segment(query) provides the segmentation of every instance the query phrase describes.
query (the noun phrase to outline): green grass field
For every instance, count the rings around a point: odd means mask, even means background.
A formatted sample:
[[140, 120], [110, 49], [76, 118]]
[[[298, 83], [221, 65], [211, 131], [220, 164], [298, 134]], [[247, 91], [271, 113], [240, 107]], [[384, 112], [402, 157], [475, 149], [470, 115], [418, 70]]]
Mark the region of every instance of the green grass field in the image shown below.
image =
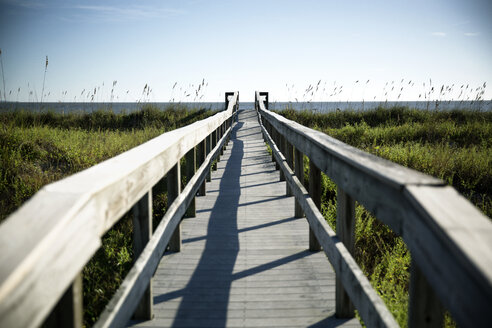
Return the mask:
[[[405, 166], [442, 179], [458, 190], [490, 218], [492, 214], [492, 112], [475, 112], [466, 110], [443, 112], [415, 110], [401, 107], [395, 107], [388, 109], [380, 108], [366, 112], [350, 111], [321, 114], [308, 111], [297, 112], [291, 109], [278, 112], [289, 119], [323, 132], [355, 147]], [[355, 258], [401, 326], [406, 327], [407, 323], [410, 254], [402, 239], [396, 235], [361, 206], [356, 206], [356, 245]], [[335, 229], [336, 215], [336, 185], [323, 174], [322, 195], [322, 212], [330, 225]], [[452, 319], [446, 316], [446, 326], [454, 326]], [[305, 161], [305, 179], [308, 180], [309, 167]]]

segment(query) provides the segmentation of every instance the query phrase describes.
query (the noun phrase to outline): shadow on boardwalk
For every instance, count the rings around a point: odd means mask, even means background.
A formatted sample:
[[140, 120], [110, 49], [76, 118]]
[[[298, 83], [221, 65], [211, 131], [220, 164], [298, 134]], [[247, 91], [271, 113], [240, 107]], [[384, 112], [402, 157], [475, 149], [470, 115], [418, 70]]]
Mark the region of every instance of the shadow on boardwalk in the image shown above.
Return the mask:
[[[231, 136], [232, 146], [230, 158], [225, 168], [220, 184], [219, 194], [212, 210], [207, 230], [206, 244], [199, 263], [183, 293], [183, 297], [175, 318], [172, 327], [180, 327], [184, 325], [200, 326], [204, 324], [202, 315], [197, 315], [195, 307], [197, 303], [207, 304], [211, 307], [205, 309], [213, 322], [206, 323], [218, 327], [226, 327], [227, 313], [231, 285], [233, 280], [233, 271], [239, 250], [239, 241], [237, 223], [237, 208], [239, 203], [240, 189], [241, 164], [244, 152], [243, 141], [236, 139], [236, 134], [242, 123], [238, 123], [235, 127]], [[224, 210], [224, 205], [228, 204], [227, 208], [232, 210]], [[210, 287], [216, 292], [210, 293]], [[204, 285], [207, 285], [207, 289], [203, 289]], [[230, 189], [237, 190], [231, 193]]]

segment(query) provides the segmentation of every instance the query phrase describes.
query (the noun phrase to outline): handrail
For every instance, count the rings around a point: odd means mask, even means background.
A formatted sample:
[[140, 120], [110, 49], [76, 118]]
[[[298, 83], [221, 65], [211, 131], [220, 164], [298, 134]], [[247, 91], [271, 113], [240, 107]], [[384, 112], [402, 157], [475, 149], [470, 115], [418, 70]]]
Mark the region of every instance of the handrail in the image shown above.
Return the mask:
[[[284, 156], [281, 150], [294, 146], [299, 155], [305, 154], [314, 166], [323, 172], [338, 185], [339, 193], [348, 199], [355, 199], [395, 232], [403, 238], [412, 255], [409, 326], [418, 326], [419, 322], [428, 318], [439, 321], [442, 314], [440, 302], [446, 307], [460, 326], [486, 326], [489, 322], [488, 313], [492, 307], [492, 222], [456, 191], [439, 180], [372, 155], [345, 144], [321, 132], [310, 129], [267, 110], [261, 95], [256, 93], [258, 116], [267, 140], [271, 143], [275, 157], [306, 216], [312, 230], [327, 254], [336, 272], [351, 300], [357, 308], [366, 325], [385, 325], [382, 320], [375, 318], [375, 313], [367, 310], [366, 298], [360, 296], [364, 293], [364, 282], [354, 283], [351, 276], [359, 276], [359, 270], [339, 260], [349, 254], [337, 244], [336, 238], [307, 192], [301, 188], [302, 184], [289, 166], [289, 159]], [[346, 271], [349, 266], [352, 273]], [[338, 236], [343, 240], [343, 234]]]
[[[217, 155], [217, 149], [223, 145], [238, 109], [238, 91], [229, 97], [227, 109], [208, 118], [179, 129], [168, 132], [126, 152], [90, 168], [44, 187], [0, 225], [0, 322], [0, 327], [37, 327], [43, 322], [101, 244], [101, 237], [129, 210], [145, 197], [148, 201], [152, 187], [176, 166], [180, 159], [191, 150], [201, 146], [203, 163], [198, 172], [204, 171]], [[205, 145], [212, 136], [216, 136], [216, 146], [206, 158]], [[206, 175], [202, 174], [193, 181], [198, 185], [202, 183]], [[171, 225], [164, 233], [172, 234], [174, 229]], [[174, 206], [179, 206], [176, 200], [168, 211]], [[189, 183], [189, 188], [196, 188]]]

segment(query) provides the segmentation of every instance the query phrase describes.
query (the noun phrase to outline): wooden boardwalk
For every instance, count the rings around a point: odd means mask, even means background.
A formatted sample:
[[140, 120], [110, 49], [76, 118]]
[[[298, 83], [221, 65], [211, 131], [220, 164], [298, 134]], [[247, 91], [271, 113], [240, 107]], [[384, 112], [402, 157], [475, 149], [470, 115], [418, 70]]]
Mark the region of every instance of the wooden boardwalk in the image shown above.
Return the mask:
[[335, 298], [335, 274], [324, 253], [308, 251], [308, 225], [305, 219], [294, 218], [294, 198], [285, 196], [285, 182], [279, 182], [279, 174], [267, 151], [262, 138], [255, 111], [246, 110], [239, 112], [239, 120], [234, 129], [229, 143], [207, 188], [206, 197], [196, 197], [197, 217], [183, 220], [182, 227], [183, 246], [181, 253], [165, 253], [153, 279], [154, 320], [130, 323], [138, 327], [328, 327], [340, 326], [359, 327], [358, 319], [342, 320], [334, 318]]

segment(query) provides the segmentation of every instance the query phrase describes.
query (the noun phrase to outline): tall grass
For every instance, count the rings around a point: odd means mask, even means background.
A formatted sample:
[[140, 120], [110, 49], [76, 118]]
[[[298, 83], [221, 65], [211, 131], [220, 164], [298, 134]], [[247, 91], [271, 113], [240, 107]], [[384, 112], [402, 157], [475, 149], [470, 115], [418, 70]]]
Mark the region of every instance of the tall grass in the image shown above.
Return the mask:
[[[110, 112], [98, 111], [91, 114], [77, 113], [63, 115], [51, 112], [35, 113], [25, 111], [0, 113], [0, 222], [21, 205], [44, 185], [89, 167], [123, 152], [167, 131], [184, 126], [209, 116], [215, 112], [203, 109], [190, 110], [183, 106], [174, 105], [163, 112], [147, 104], [141, 111], [129, 114], [115, 114]], [[102, 237], [102, 246], [96, 253], [83, 270], [84, 325], [90, 326], [98, 319], [99, 315], [116, 290], [130, 268], [133, 260], [132, 239], [132, 216], [129, 212], [110, 230]], [[161, 182], [153, 190], [153, 218], [155, 227], [165, 212], [167, 200], [165, 185]]]
[[43, 102], [44, 94], [44, 90], [45, 86], [46, 76], [48, 64], [48, 56], [46, 56], [45, 67], [43, 79], [43, 82], [41, 96], [41, 103]]
[[[486, 81], [476, 86], [468, 84], [457, 84], [453, 83], [438, 85], [433, 85], [432, 80], [419, 82], [402, 78], [399, 82], [394, 80], [386, 82], [380, 91], [375, 88], [378, 82], [368, 79], [364, 84], [363, 80], [356, 80], [348, 86], [333, 81], [333, 86], [328, 85], [328, 81], [319, 80], [309, 85], [305, 89], [294, 84], [285, 83], [285, 86], [288, 97], [288, 102], [302, 103], [302, 110], [306, 105], [308, 106], [313, 102], [335, 102], [339, 105], [346, 102], [346, 104], [357, 102], [361, 102], [363, 111], [366, 100], [376, 101], [377, 100], [386, 104], [390, 101], [399, 101], [403, 98], [410, 98], [417, 99], [426, 103], [426, 109], [439, 109], [442, 103], [450, 101], [457, 101], [462, 106], [468, 104], [472, 105], [476, 102], [478, 109], [484, 104], [485, 100]], [[369, 84], [374, 85], [372, 89], [372, 94], [366, 98], [366, 90]], [[313, 108], [314, 111], [323, 110], [323, 103], [320, 108]], [[354, 91], [359, 94], [354, 95]]]
[[[480, 209], [487, 217], [492, 217], [492, 112], [471, 112], [466, 110], [443, 112], [412, 110], [401, 106], [388, 109], [380, 108], [364, 112], [352, 111], [322, 114], [305, 111], [298, 112], [291, 110], [278, 112], [287, 118], [324, 132], [355, 147], [444, 180], [458, 190]], [[410, 253], [404, 241], [357, 203], [356, 212], [356, 223], [355, 258], [358, 263], [401, 326], [405, 327], [407, 323]], [[336, 184], [323, 174], [322, 179], [322, 200], [321, 211], [332, 228], [336, 229]], [[305, 178], [308, 182], [309, 166], [305, 162]], [[447, 315], [446, 326], [454, 326], [452, 319]]]

